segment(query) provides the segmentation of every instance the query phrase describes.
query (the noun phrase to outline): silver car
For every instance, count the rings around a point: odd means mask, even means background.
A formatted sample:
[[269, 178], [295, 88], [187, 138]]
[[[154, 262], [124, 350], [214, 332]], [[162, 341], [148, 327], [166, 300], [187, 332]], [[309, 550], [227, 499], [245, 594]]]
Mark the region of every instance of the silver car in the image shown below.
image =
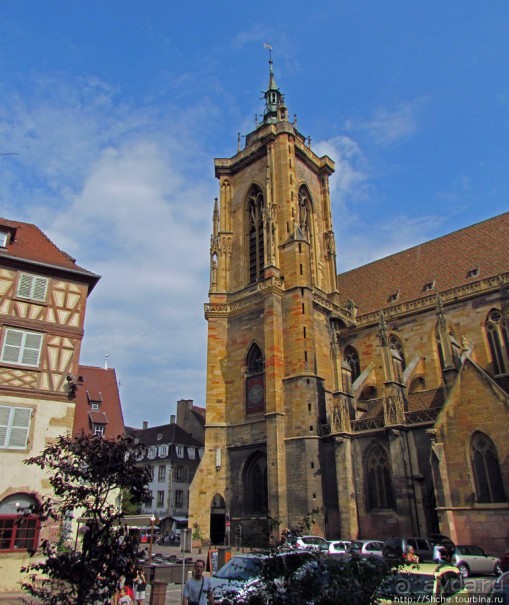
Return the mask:
[[360, 556], [367, 557], [375, 557], [382, 558], [382, 550], [384, 543], [383, 541], [370, 539], [365, 539], [361, 540], [356, 540], [351, 542], [349, 549], [352, 554], [356, 554]]
[[467, 577], [472, 574], [487, 575], [491, 574], [500, 575], [502, 572], [501, 562], [499, 558], [489, 555], [480, 547], [476, 545], [457, 545], [454, 550], [451, 560], [451, 564], [457, 567], [463, 577]]

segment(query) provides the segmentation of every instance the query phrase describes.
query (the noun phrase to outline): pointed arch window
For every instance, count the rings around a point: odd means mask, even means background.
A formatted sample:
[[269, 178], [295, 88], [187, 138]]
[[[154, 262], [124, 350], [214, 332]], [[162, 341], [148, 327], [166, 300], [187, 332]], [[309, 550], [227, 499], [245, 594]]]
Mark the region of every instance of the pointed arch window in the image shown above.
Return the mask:
[[253, 185], [249, 191], [248, 196], [247, 210], [248, 216], [248, 236], [249, 258], [249, 283], [254, 283], [263, 277], [264, 259], [264, 199], [262, 191], [257, 185]]
[[472, 467], [475, 480], [476, 494], [476, 500], [481, 503], [502, 502], [506, 501], [499, 462], [495, 446], [491, 439], [485, 434], [481, 432], [477, 432], [472, 436], [471, 447]]
[[366, 458], [366, 476], [367, 498], [367, 510], [382, 509], [390, 509], [394, 508], [394, 497], [390, 465], [386, 451], [381, 445], [375, 445], [370, 450]]
[[493, 371], [495, 375], [505, 374], [509, 372], [509, 328], [507, 320], [503, 316], [500, 310], [494, 308], [488, 315], [486, 323], [487, 336], [493, 363]]
[[356, 349], [350, 345], [346, 345], [344, 352], [344, 358], [348, 363], [350, 367], [351, 371], [351, 378], [353, 383], [359, 377], [361, 372], [360, 367], [360, 362], [358, 353]]
[[265, 411], [265, 364], [263, 354], [260, 348], [257, 344], [253, 343], [248, 352], [246, 360], [247, 371], [246, 382], [246, 414], [253, 414]]
[[245, 502], [246, 512], [252, 514], [263, 514], [267, 512], [268, 508], [267, 470], [267, 462], [265, 454], [257, 453], [252, 456], [247, 462], [244, 474], [244, 482]]

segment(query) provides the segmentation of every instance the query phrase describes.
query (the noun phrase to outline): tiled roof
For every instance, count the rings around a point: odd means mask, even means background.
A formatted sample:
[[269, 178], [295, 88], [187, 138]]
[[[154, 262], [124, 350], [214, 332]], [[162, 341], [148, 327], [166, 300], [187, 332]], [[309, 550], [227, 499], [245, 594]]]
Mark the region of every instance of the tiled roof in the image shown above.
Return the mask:
[[202, 447], [203, 443], [199, 441], [192, 436], [175, 423], [172, 423], [163, 425], [141, 429], [126, 427], [127, 432], [134, 437], [140, 440], [140, 442], [147, 446], [156, 445], [171, 444], [186, 445], [198, 447]]
[[[78, 374], [83, 377], [84, 382], [78, 385], [76, 392], [76, 402], [73, 435], [79, 433], [83, 430], [86, 434], [92, 434], [91, 422], [105, 425], [105, 437], [115, 439], [120, 435], [124, 435], [124, 426], [123, 417], [115, 370], [89, 366], [79, 366]], [[102, 394], [102, 401], [98, 410], [92, 410], [87, 392]]]
[[81, 274], [91, 280], [93, 287], [100, 277], [77, 265], [74, 259], [68, 254], [60, 249], [34, 224], [27, 223], [0, 218], [0, 231], [8, 231], [11, 235], [6, 248], [0, 248], [0, 262], [3, 257], [30, 261], [68, 270]]
[[[338, 282], [340, 297], [343, 304], [352, 298], [359, 310], [359, 315], [376, 311], [385, 307], [429, 296], [430, 292], [443, 291], [492, 276], [509, 271], [509, 255], [507, 249], [509, 238], [509, 212], [498, 216], [360, 267], [338, 275]], [[426, 292], [426, 284], [434, 284], [436, 289]], [[478, 268], [478, 275], [469, 276], [469, 272]], [[397, 299], [391, 302], [390, 297], [398, 293]]]
[[444, 391], [441, 387], [437, 389], [420, 391], [418, 392], [412, 393], [407, 396], [408, 402], [408, 411], [418, 411], [441, 407], [443, 404], [445, 399], [444, 395]]

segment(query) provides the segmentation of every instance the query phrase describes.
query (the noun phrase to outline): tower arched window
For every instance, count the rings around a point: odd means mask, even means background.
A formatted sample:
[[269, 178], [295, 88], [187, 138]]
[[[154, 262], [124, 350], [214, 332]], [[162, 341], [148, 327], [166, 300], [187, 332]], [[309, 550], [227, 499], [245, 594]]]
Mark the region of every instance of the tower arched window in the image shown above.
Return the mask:
[[476, 496], [477, 502], [487, 503], [492, 502], [503, 502], [506, 500], [502, 480], [500, 466], [496, 449], [494, 444], [490, 438], [485, 434], [481, 432], [477, 432], [472, 436], [471, 445], [471, 451], [472, 467], [475, 480]]
[[256, 453], [247, 461], [244, 473], [244, 492], [246, 513], [255, 514], [263, 514], [267, 512], [268, 508], [267, 470], [267, 463], [266, 456], [260, 452]]
[[346, 345], [344, 352], [344, 358], [348, 363], [350, 367], [351, 371], [351, 378], [353, 383], [359, 377], [361, 372], [360, 367], [360, 362], [358, 353], [356, 349], [350, 345]]
[[246, 414], [260, 413], [265, 411], [265, 364], [263, 354], [259, 346], [253, 342], [248, 352], [246, 360], [247, 373], [246, 380]]
[[368, 510], [379, 509], [389, 509], [394, 508], [394, 497], [390, 464], [386, 450], [381, 445], [375, 445], [369, 451], [366, 458], [366, 473], [367, 507]]
[[493, 371], [495, 375], [505, 374], [509, 372], [509, 328], [507, 320], [503, 316], [500, 310], [496, 309], [492, 309], [488, 315], [486, 323], [486, 328], [489, 346], [493, 363]]
[[264, 259], [264, 199], [262, 191], [257, 185], [253, 185], [249, 191], [248, 196], [247, 208], [248, 234], [249, 260], [249, 283], [254, 283], [263, 277]]

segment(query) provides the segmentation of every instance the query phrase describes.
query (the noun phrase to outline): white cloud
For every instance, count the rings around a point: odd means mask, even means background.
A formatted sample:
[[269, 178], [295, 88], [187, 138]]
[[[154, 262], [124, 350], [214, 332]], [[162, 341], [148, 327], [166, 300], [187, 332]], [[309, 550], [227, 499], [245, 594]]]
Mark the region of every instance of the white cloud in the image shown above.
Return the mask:
[[369, 181], [370, 175], [369, 165], [358, 143], [348, 136], [337, 136], [325, 141], [320, 141], [313, 146], [314, 150], [319, 156], [327, 155], [334, 160], [336, 167], [335, 173], [330, 178], [330, 191], [333, 204], [338, 204], [342, 207], [347, 201], [360, 201], [366, 197], [370, 189]]
[[375, 143], [382, 145], [390, 145], [410, 136], [415, 133], [417, 129], [416, 112], [422, 105], [424, 101], [423, 98], [412, 102], [402, 103], [394, 110], [390, 110], [380, 107], [375, 110], [372, 117], [366, 120], [358, 121], [352, 119], [346, 122], [346, 129], [351, 132], [365, 132], [373, 139]]
[[[126, 422], [139, 425], [143, 417], [153, 424], [161, 421], [161, 409], [166, 422], [178, 398], [190, 398], [204, 406], [205, 391], [206, 323], [202, 312], [208, 289], [209, 244], [213, 199], [217, 192], [210, 168], [210, 160], [174, 109], [168, 106], [166, 115], [153, 115], [149, 110], [116, 104], [112, 90], [98, 82], [81, 80], [80, 86], [47, 80], [38, 82], [37, 96], [7, 98], [0, 116], [0, 132], [21, 151], [15, 162], [0, 164], [0, 203], [3, 216], [37, 223], [58, 246], [75, 257], [79, 265], [103, 276], [89, 298], [81, 362], [90, 365], [103, 365], [105, 353], [122, 383], [121, 393]], [[193, 113], [193, 129], [205, 115], [202, 102]]]

